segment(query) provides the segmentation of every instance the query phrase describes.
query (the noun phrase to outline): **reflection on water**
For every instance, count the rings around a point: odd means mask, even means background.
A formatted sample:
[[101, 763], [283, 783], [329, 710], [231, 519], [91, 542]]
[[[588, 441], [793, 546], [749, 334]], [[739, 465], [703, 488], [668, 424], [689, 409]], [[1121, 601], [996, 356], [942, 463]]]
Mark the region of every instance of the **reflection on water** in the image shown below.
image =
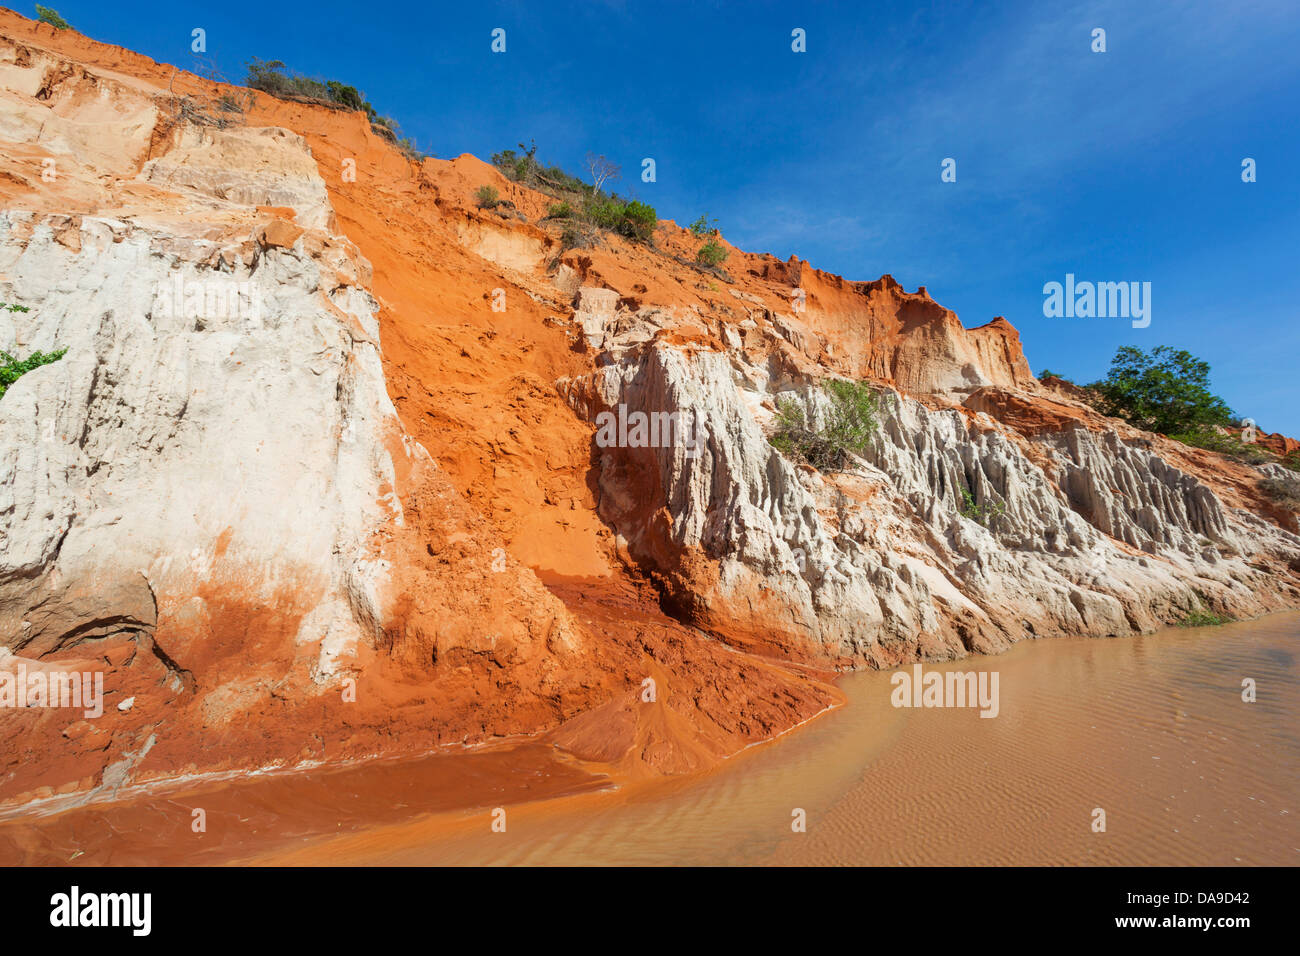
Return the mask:
[[[975, 709], [894, 709], [888, 673], [851, 674], [841, 682], [850, 704], [773, 743], [742, 754], [711, 775], [623, 792], [585, 795], [510, 809], [507, 833], [492, 833], [486, 814], [437, 817], [363, 832], [263, 859], [267, 862], [586, 864], [1296, 864], [1300, 859], [1297, 813], [1300, 701], [1296, 656], [1300, 613], [1218, 628], [1178, 630], [1133, 639], [1054, 641], [1020, 644], [1004, 655], [925, 667], [929, 670], [997, 670], [1000, 674], [1000, 714], [983, 720]], [[807, 811], [807, 833], [791, 832], [792, 811]], [[1256, 680], [1258, 701], [1242, 702], [1242, 679]], [[1105, 810], [1106, 833], [1092, 832], [1095, 808]]]

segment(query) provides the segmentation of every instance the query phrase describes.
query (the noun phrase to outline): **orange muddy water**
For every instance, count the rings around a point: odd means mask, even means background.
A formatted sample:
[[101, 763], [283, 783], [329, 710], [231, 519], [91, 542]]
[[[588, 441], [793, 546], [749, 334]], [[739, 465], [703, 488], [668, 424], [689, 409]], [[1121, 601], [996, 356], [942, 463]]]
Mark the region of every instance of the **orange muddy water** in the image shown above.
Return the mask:
[[[1300, 613], [1215, 628], [1174, 630], [1140, 638], [1027, 642], [1002, 655], [924, 667], [926, 671], [997, 671], [999, 715], [987, 720], [974, 708], [895, 708], [890, 672], [850, 674], [839, 681], [849, 703], [774, 741], [752, 748], [705, 775], [625, 786], [538, 746], [243, 780], [40, 817], [0, 821], [0, 863], [519, 864], [1214, 864], [1300, 864]], [[194, 808], [205, 809], [207, 831], [193, 833]], [[1244, 679], [1254, 680], [1256, 701], [1242, 701]], [[494, 808], [504, 808], [504, 832], [493, 831]], [[803, 810], [806, 832], [794, 832], [795, 810]]]

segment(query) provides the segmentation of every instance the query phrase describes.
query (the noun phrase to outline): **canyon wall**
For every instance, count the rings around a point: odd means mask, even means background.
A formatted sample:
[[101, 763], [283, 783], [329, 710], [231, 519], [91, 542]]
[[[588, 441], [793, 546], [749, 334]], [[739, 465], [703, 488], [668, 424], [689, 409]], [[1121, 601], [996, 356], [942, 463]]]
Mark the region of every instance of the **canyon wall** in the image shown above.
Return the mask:
[[[0, 805], [61, 806], [192, 775], [307, 766], [544, 734], [560, 758], [630, 775], [693, 771], [799, 724], [840, 700], [827, 681], [834, 670], [996, 652], [1023, 638], [1124, 635], [1153, 630], [1200, 609], [1246, 617], [1300, 604], [1300, 546], [1294, 515], [1267, 508], [1258, 470], [1134, 430], [1033, 379], [1014, 328], [1003, 318], [970, 330], [921, 289], [909, 294], [889, 276], [861, 283], [732, 247], [723, 271], [694, 266], [695, 237], [662, 221], [652, 248], [610, 237], [594, 248], [567, 248], [545, 210], [551, 201], [474, 158], [409, 160], [358, 114], [221, 86], [123, 50], [0, 13], [0, 300], [29, 310], [0, 312], [0, 348], [16, 354], [67, 349], [62, 359], [23, 375], [0, 403], [0, 670], [92, 670], [105, 674], [105, 715], [92, 720], [58, 707], [1, 710]], [[865, 379], [878, 390], [879, 430], [843, 471], [822, 473], [784, 458], [768, 440], [780, 401], [824, 416], [827, 377]], [[638, 413], [682, 426], [651, 441], [605, 440], [600, 423]], [[510, 206], [479, 208], [474, 192], [493, 185]]]

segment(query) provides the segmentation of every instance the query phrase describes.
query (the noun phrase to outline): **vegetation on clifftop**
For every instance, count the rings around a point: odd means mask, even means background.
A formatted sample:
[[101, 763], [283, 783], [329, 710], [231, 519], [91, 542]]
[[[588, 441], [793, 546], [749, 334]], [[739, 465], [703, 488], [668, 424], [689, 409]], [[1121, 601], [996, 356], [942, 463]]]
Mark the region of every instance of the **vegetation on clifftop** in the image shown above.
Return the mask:
[[1142, 429], [1168, 435], [1193, 431], [1216, 425], [1227, 425], [1233, 422], [1233, 413], [1224, 400], [1209, 390], [1209, 364], [1186, 351], [1162, 345], [1154, 348], [1149, 353], [1132, 346], [1121, 347], [1113, 359], [1106, 378], [1088, 386], [1098, 395], [1098, 406], [1105, 414], [1123, 419]]
[[38, 21], [52, 26], [57, 30], [62, 30], [71, 29], [70, 24], [56, 11], [50, 8], [37, 4], [35, 7]]
[[[1210, 450], [1248, 464], [1275, 461], [1293, 470], [1300, 470], [1300, 455], [1278, 456], [1250, 440], [1226, 431], [1228, 427], [1244, 427], [1225, 400], [1210, 390], [1210, 365], [1187, 351], [1161, 345], [1148, 352], [1128, 345], [1117, 350], [1106, 378], [1086, 386], [1090, 402], [1103, 414], [1122, 419], [1139, 428], [1165, 435], [1188, 446]], [[1038, 378], [1059, 377], [1045, 370]]]
[[246, 62], [247, 74], [243, 85], [282, 99], [300, 100], [351, 111], [365, 112], [374, 132], [390, 140], [408, 158], [418, 162], [425, 157], [410, 139], [399, 136], [400, 126], [395, 120], [379, 113], [362, 92], [355, 87], [335, 80], [320, 80], [289, 71], [284, 62], [277, 60], [263, 60], [255, 57]]
[[535, 141], [526, 146], [519, 142], [518, 151], [509, 149], [493, 154], [492, 162], [508, 179], [551, 196], [560, 201], [549, 206], [547, 218], [566, 221], [562, 241], [567, 248], [591, 246], [602, 232], [611, 232], [637, 242], [651, 244], [658, 219], [655, 208], [634, 199], [628, 199], [604, 190], [604, 185], [620, 178], [620, 168], [603, 155], [588, 154], [586, 163], [591, 177], [590, 183], [571, 175], [557, 165], [544, 165], [536, 158], [537, 148]]

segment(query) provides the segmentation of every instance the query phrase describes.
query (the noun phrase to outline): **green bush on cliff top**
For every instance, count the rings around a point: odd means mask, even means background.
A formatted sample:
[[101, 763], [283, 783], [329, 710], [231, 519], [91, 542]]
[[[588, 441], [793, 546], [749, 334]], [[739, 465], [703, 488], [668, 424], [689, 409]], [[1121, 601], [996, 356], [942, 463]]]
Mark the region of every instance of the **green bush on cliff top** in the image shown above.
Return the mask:
[[1117, 350], [1106, 378], [1088, 386], [1098, 397], [1098, 409], [1108, 415], [1121, 418], [1142, 429], [1168, 435], [1199, 432], [1213, 426], [1230, 424], [1234, 415], [1223, 399], [1211, 392], [1209, 386], [1210, 365], [1186, 351], [1158, 345], [1148, 353], [1131, 345]]
[[[550, 207], [546, 218], [567, 220], [562, 239], [565, 248], [591, 245], [602, 232], [612, 232], [634, 241], [651, 245], [658, 220], [655, 208], [638, 200], [622, 198], [569, 174], [556, 164], [546, 166], [536, 158], [537, 148], [535, 141], [527, 145], [518, 143], [519, 151], [508, 149], [492, 154], [492, 163], [510, 180], [545, 193], [558, 201]], [[605, 160], [603, 169], [617, 172], [617, 168]]]
[[71, 29], [70, 25], [57, 11], [39, 4], [35, 6], [38, 21], [52, 26], [57, 30]]

